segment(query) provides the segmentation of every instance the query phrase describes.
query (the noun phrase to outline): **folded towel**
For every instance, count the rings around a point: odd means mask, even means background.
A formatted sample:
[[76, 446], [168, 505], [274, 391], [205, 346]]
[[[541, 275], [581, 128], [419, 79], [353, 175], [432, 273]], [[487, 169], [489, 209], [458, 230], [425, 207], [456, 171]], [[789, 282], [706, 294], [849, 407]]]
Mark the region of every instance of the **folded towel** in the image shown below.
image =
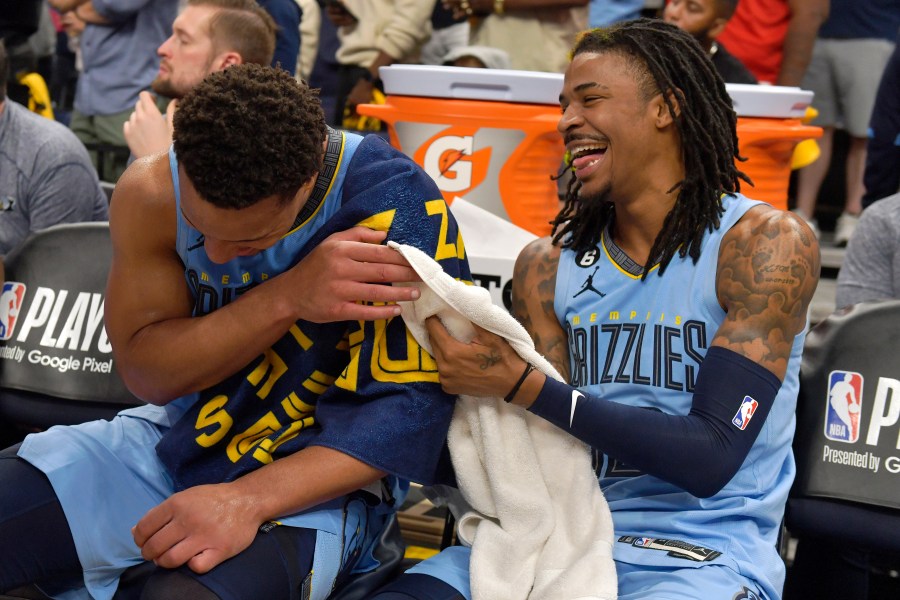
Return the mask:
[[[613, 532], [611, 516], [593, 470], [589, 447], [545, 420], [499, 398], [478, 398], [461, 395], [458, 399], [448, 435], [448, 443], [461, 494], [471, 510], [458, 518], [458, 538], [471, 547], [470, 578], [473, 600], [563, 600], [614, 599], [618, 591], [612, 554]], [[550, 377], [562, 379], [548, 361], [536, 351], [528, 332], [505, 310], [492, 303], [488, 290], [457, 281], [445, 273], [435, 261], [414, 247], [389, 243], [403, 255], [419, 275], [420, 299], [401, 304], [403, 320], [420, 345], [431, 353], [431, 346], [424, 323], [428, 317], [437, 315], [453, 337], [467, 343], [474, 335], [473, 323], [506, 339], [520, 356]]]

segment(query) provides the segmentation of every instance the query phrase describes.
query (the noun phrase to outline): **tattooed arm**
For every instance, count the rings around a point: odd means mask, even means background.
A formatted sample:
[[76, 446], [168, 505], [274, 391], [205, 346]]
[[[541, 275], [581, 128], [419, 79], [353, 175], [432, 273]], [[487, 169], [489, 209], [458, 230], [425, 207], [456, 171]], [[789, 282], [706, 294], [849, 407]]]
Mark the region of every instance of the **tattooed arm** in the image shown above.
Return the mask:
[[[526, 329], [533, 339], [537, 351], [543, 355], [568, 382], [569, 370], [568, 345], [565, 332], [555, 315], [554, 306], [556, 279], [560, 248], [552, 244], [551, 239], [546, 237], [534, 241], [524, 248], [517, 259], [514, 272], [512, 292], [512, 313]], [[521, 402], [528, 396], [523, 388]]]
[[712, 343], [742, 355], [770, 371], [780, 379], [784, 379], [794, 337], [805, 327], [808, 309], [819, 278], [820, 260], [817, 240], [806, 224], [792, 213], [760, 206], [751, 210], [724, 236], [719, 255], [716, 286], [720, 303], [727, 312], [725, 320], [716, 333]]
[[[513, 400], [599, 450], [643, 472], [661, 478], [698, 497], [711, 497], [731, 481], [755, 443], [784, 379], [794, 337], [802, 331], [819, 272], [818, 245], [810, 229], [791, 214], [763, 206], [752, 209], [723, 238], [718, 261], [717, 290], [720, 303], [728, 313], [701, 365], [688, 414], [675, 414], [617, 403], [532, 372]], [[552, 311], [559, 251], [543, 239], [530, 244], [518, 259], [514, 281], [514, 311], [534, 339], [537, 347], [563, 374], [568, 374], [568, 354], [565, 334]], [[483, 370], [491, 376], [481, 376], [465, 359], [477, 348], [451, 340], [436, 342], [436, 355], [444, 388], [452, 393], [492, 396], [505, 395], [521, 375], [523, 363], [501, 339], [487, 332], [478, 332], [478, 353], [499, 359]], [[757, 402], [754, 414], [740, 426], [734, 426], [735, 414], [743, 414], [743, 399], [749, 396]]]
[[[505, 396], [514, 386], [523, 373], [526, 364], [504, 339], [476, 326], [477, 335], [469, 345], [454, 340], [436, 318], [429, 318], [426, 323], [439, 369], [442, 388], [449, 393], [492, 397]], [[536, 240], [523, 249], [516, 262], [513, 280], [513, 314], [523, 325], [533, 339], [537, 350], [568, 380], [567, 336], [555, 316], [553, 308], [556, 273], [560, 248], [553, 246], [549, 237]], [[540, 390], [545, 377], [536, 371], [526, 377], [515, 396], [515, 403], [526, 407], [533, 402]]]

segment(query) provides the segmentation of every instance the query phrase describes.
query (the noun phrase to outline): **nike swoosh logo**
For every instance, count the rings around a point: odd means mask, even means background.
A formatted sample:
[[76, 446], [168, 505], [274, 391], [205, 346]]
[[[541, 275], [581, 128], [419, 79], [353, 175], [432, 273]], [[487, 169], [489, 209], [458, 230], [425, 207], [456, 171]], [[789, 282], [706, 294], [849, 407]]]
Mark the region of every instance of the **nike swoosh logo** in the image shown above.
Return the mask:
[[571, 400], [570, 418], [569, 427], [571, 428], [573, 424], [575, 411], [578, 400], [581, 396], [582, 399], [585, 396], [577, 390], [573, 390]]

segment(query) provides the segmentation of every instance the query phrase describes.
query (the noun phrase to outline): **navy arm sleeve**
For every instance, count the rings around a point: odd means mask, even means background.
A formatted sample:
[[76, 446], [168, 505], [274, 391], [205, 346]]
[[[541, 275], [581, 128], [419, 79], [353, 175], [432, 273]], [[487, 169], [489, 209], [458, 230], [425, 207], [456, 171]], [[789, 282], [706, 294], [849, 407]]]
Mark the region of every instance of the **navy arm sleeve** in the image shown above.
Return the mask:
[[710, 497], [723, 488], [737, 472], [762, 428], [781, 384], [774, 374], [743, 356], [721, 347], [713, 346], [708, 352], [700, 368], [690, 412], [686, 415], [674, 415], [648, 408], [625, 405], [585, 394], [576, 388], [548, 378], [530, 411], [544, 418], [595, 448], [632, 466], [671, 483], [698, 497]]

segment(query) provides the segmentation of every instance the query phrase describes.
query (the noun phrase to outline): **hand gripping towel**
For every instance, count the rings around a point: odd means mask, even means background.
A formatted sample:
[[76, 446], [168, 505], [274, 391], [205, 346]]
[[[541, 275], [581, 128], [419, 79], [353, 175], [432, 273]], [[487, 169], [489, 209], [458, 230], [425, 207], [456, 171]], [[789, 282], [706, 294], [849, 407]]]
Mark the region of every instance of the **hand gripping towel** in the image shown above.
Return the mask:
[[[472, 510], [458, 517], [458, 534], [463, 543], [471, 546], [470, 577], [473, 600], [604, 600], [617, 598], [617, 582], [612, 554], [613, 530], [610, 512], [594, 473], [588, 446], [539, 417], [501, 399], [458, 396], [448, 436], [448, 444], [461, 495]], [[492, 303], [489, 292], [481, 287], [467, 285], [444, 273], [437, 263], [417, 248], [391, 243], [420, 275], [422, 282], [412, 283], [422, 291], [418, 301], [401, 303], [402, 315], [411, 333], [423, 348], [432, 352], [424, 321], [435, 314], [455, 338], [467, 342], [474, 336], [473, 323], [506, 339], [520, 356], [550, 377], [562, 379], [548, 361], [536, 351], [528, 333], [507, 311]]]

